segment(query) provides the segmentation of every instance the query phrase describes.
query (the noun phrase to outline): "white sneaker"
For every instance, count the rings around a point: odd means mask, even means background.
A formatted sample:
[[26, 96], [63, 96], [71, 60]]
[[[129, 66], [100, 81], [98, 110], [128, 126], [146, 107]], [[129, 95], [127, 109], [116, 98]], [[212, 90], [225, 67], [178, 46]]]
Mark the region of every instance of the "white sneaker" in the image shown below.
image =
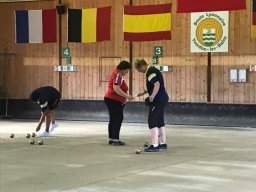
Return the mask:
[[56, 127], [57, 129], [58, 125], [59, 124], [54, 123], [56, 124], [51, 124], [51, 125], [49, 129], [50, 132], [53, 132]]
[[45, 131], [44, 132], [38, 133], [35, 134], [39, 137], [46, 137], [50, 136], [50, 133]]

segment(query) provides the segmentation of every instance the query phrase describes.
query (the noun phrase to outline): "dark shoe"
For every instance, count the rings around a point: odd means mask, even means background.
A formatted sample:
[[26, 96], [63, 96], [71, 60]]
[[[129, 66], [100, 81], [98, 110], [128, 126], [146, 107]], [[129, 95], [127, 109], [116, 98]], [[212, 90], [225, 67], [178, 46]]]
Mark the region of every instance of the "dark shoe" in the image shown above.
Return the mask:
[[167, 144], [159, 144], [158, 147], [160, 149], [167, 149]]
[[152, 145], [148, 146], [150, 147], [144, 149], [144, 152], [159, 152], [160, 151], [158, 147], [159, 146], [155, 147]]
[[121, 146], [125, 145], [125, 142], [119, 141], [113, 141], [112, 145], [117, 146]]
[[108, 143], [110, 145], [112, 145], [114, 141], [113, 140], [109, 140]]

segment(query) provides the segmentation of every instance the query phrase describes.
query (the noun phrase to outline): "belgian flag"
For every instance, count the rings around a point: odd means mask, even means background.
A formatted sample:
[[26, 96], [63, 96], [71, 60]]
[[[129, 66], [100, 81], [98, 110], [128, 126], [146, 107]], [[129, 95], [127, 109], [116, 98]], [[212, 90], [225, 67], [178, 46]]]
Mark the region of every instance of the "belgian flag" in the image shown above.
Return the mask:
[[87, 43], [110, 40], [110, 31], [111, 11], [111, 7], [102, 7], [104, 8], [100, 8], [78, 9], [68, 9], [68, 42], [78, 42]]

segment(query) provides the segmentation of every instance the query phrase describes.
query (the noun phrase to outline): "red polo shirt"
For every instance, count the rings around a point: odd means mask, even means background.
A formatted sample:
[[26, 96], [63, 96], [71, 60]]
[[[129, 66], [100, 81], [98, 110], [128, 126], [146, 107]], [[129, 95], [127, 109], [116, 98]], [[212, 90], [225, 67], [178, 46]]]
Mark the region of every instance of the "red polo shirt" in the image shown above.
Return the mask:
[[105, 97], [113, 100], [116, 101], [123, 103], [125, 103], [127, 99], [126, 98], [119, 95], [114, 91], [113, 87], [114, 83], [115, 85], [119, 85], [122, 91], [124, 91], [126, 94], [128, 90], [128, 87], [126, 83], [125, 82], [124, 78], [118, 69], [115, 69], [112, 73], [109, 78], [109, 81], [107, 90], [105, 94]]

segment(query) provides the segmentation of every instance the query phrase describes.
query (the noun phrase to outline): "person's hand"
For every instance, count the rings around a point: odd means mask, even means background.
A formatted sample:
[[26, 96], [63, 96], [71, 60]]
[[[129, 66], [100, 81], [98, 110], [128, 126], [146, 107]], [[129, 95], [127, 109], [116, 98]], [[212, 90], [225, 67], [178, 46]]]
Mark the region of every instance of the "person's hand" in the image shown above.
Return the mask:
[[132, 95], [128, 95], [127, 98], [129, 101], [133, 100], [133, 96]]
[[154, 98], [155, 97], [149, 96], [150, 103], [151, 102], [153, 102]]
[[40, 129], [39, 125], [36, 129], [36, 131], [37, 133]]
[[145, 105], [148, 106], [150, 106], [150, 101], [148, 96], [146, 99], [145, 97], [145, 99], [144, 102], [145, 100]]
[[139, 97], [140, 97], [144, 95], [146, 93], [142, 92], [144, 93], [140, 93], [136, 96]]
[[140, 97], [146, 94], [147, 92], [145, 89], [144, 92], [138, 94], [137, 97]]

